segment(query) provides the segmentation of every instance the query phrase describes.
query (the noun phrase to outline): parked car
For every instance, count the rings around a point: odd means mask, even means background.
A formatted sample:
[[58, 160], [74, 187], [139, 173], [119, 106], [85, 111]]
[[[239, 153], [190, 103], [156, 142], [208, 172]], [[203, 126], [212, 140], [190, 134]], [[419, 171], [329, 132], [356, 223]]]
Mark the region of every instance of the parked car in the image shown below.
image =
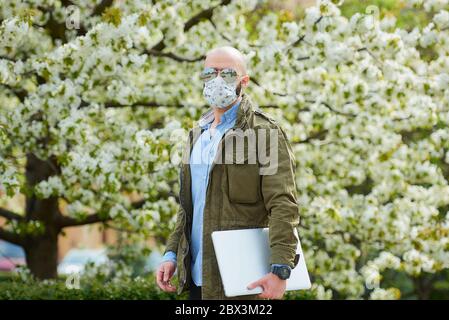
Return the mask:
[[100, 265], [108, 262], [108, 258], [105, 249], [71, 249], [65, 256], [62, 260], [58, 266], [58, 274], [63, 275], [69, 275], [75, 273], [82, 273], [84, 270], [86, 265], [91, 262], [95, 265]]
[[7, 272], [14, 271], [17, 266], [25, 265], [25, 255], [24, 250], [20, 246], [1, 240], [0, 241], [0, 271]]

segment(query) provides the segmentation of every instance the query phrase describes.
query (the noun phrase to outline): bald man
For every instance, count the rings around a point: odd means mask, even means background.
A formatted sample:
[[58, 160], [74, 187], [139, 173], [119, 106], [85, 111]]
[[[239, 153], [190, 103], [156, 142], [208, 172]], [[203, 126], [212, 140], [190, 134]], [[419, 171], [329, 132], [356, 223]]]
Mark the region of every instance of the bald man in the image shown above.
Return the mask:
[[[187, 161], [181, 164], [180, 181], [180, 204], [175, 229], [169, 237], [163, 259], [157, 271], [156, 280], [159, 287], [166, 292], [183, 292], [189, 289], [189, 299], [279, 299], [283, 297], [290, 272], [297, 262], [296, 250], [297, 240], [294, 231], [300, 221], [296, 199], [295, 170], [295, 158], [285, 133], [274, 119], [254, 106], [253, 102], [244, 91], [249, 82], [244, 56], [235, 48], [226, 46], [213, 49], [207, 53], [200, 78], [203, 82], [203, 95], [210, 108], [200, 118], [197, 125], [189, 133], [189, 140], [186, 146]], [[211, 238], [211, 233], [216, 230], [223, 230], [268, 227], [269, 231], [271, 272], [248, 286], [249, 290], [259, 286], [264, 290], [261, 294], [225, 297]], [[242, 150], [234, 152], [233, 146], [223, 142], [229, 140], [233, 132], [251, 132], [264, 130], [263, 135], [255, 134], [258, 140], [269, 131], [275, 133], [275, 143], [256, 144], [258, 148], [255, 162], [248, 161], [255, 150], [245, 143]], [[259, 158], [261, 152], [276, 160], [268, 166], [273, 170], [268, 170]], [[178, 289], [170, 280], [177, 269], [178, 273]], [[237, 152], [242, 152], [244, 163], [237, 161]], [[232, 161], [221, 161], [230, 153]]]

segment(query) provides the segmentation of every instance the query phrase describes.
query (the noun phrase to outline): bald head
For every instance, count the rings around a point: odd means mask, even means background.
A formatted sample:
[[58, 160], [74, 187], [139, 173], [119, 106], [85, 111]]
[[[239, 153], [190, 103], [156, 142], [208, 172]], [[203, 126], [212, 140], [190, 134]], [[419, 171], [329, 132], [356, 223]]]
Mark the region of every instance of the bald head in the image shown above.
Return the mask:
[[226, 68], [232, 68], [236, 70], [239, 74], [243, 76], [247, 74], [245, 58], [242, 53], [233, 47], [229, 46], [224, 46], [222, 47], [215, 48], [207, 52], [205, 62], [205, 67]]

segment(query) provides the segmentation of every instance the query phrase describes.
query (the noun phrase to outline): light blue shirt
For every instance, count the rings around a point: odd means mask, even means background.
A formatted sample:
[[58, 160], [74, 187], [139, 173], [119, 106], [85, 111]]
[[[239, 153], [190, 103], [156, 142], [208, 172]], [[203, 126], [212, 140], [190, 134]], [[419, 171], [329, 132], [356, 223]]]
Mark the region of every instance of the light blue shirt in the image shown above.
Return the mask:
[[[190, 158], [190, 169], [192, 185], [192, 192], [193, 214], [191, 242], [191, 252], [192, 258], [191, 262], [192, 278], [197, 287], [202, 285], [202, 261], [203, 245], [202, 241], [203, 227], [203, 215], [206, 198], [206, 194], [209, 177], [209, 173], [212, 163], [215, 158], [219, 143], [223, 135], [234, 126], [236, 121], [238, 108], [240, 104], [241, 99], [230, 108], [223, 113], [218, 124], [212, 136], [210, 128], [212, 121], [201, 127], [205, 129], [195, 143]], [[163, 261], [171, 260], [176, 263], [176, 253], [169, 251], [163, 256]]]
[[210, 129], [211, 122], [204, 126], [205, 129], [193, 147], [190, 162], [190, 168], [192, 180], [192, 190], [193, 212], [191, 253], [192, 255], [192, 279], [197, 286], [202, 286], [202, 261], [203, 245], [202, 241], [203, 227], [203, 214], [205, 205], [207, 188], [209, 177], [210, 168], [216, 155], [219, 143], [223, 135], [234, 126], [240, 101], [222, 114], [220, 121], [216, 127], [213, 136]]
[[[190, 158], [190, 169], [192, 185], [193, 219], [192, 223], [191, 252], [192, 258], [191, 262], [192, 278], [197, 287], [202, 285], [202, 257], [203, 249], [202, 245], [203, 223], [203, 215], [206, 198], [206, 194], [209, 177], [209, 171], [216, 154], [220, 140], [225, 133], [234, 126], [237, 117], [237, 113], [240, 102], [239, 100], [229, 109], [222, 114], [219, 124], [216, 126], [214, 134], [211, 135], [210, 127], [212, 122], [210, 122], [201, 127], [205, 129], [195, 143]], [[168, 261], [172, 261], [176, 263], [176, 253], [172, 251], [168, 251], [163, 258], [163, 262]]]

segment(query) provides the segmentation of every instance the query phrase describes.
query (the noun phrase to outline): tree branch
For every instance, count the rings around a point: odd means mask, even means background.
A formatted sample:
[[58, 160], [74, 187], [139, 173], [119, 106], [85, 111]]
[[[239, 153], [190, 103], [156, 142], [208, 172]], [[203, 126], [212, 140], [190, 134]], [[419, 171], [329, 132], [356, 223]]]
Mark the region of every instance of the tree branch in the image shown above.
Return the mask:
[[231, 0], [222, 0], [221, 3], [213, 7], [207, 9], [201, 12], [194, 16], [186, 22], [184, 28], [184, 32], [188, 31], [194, 26], [203, 20], [212, 18], [213, 12], [217, 7], [218, 7], [227, 5], [231, 3]]
[[168, 53], [157, 51], [158, 50], [148, 49], [150, 50], [145, 50], [144, 53], [146, 53], [149, 55], [153, 56], [166, 57], [174, 60], [180, 62], [195, 62], [203, 60], [206, 57], [203, 55], [196, 58], [187, 58], [178, 56], [170, 52], [166, 52]]
[[4, 55], [0, 55], [0, 59], [2, 59], [7, 60], [12, 62], [16, 62], [16, 61], [15, 59]]
[[109, 217], [101, 217], [100, 215], [96, 213], [97, 214], [92, 214], [83, 219], [82, 220], [66, 216], [61, 215], [59, 218], [58, 226], [61, 228], [77, 226], [79, 226], [96, 223], [101, 222], [105, 222], [112, 219], [108, 216]]
[[269, 92], [274, 95], [285, 97], [289, 95], [285, 93], [283, 93], [277, 92], [269, 90], [262, 86], [256, 78], [252, 77], [251, 76], [251, 81], [258, 86], [264, 90]]
[[2, 239], [8, 242], [10, 242], [17, 245], [21, 245], [22, 247], [24, 240], [23, 242], [23, 238], [17, 234], [6, 230], [0, 227], [0, 239]]
[[[62, 215], [59, 216], [58, 226], [61, 228], [77, 226], [79, 226], [96, 223], [103, 222], [103, 223], [112, 220], [112, 218], [108, 216], [107, 217], [103, 217], [96, 213], [94, 214], [88, 215], [87, 217], [81, 220], [75, 218]], [[136, 201], [130, 204], [133, 209], [138, 209], [142, 208], [147, 199], [141, 199], [143, 200]], [[68, 202], [66, 199], [65, 200]]]
[[[176, 108], [180, 108], [185, 107], [184, 105], [170, 104], [164, 104], [153, 102], [137, 102], [132, 104], [126, 105], [110, 102], [105, 104], [106, 109], [107, 108], [113, 108], [134, 107], [138, 106], [153, 107], [163, 107]], [[259, 105], [260, 108], [277, 108], [280, 106], [272, 104], [268, 104], [266, 105]], [[196, 106], [199, 108], [208, 108], [209, 106], [205, 104], [205, 105]]]
[[136, 201], [132, 203], [133, 210], [134, 209], [141, 209], [148, 200], [146, 199], [141, 199], [143, 200]]
[[[334, 109], [329, 103], [325, 102], [322, 101], [321, 104], [322, 104], [328, 108], [331, 111], [335, 113], [344, 116], [351, 117], [355, 117], [358, 115], [354, 114], [345, 112]], [[289, 94], [272, 91], [265, 88], [261, 85], [259, 83], [253, 76], [251, 81], [264, 90], [267, 91], [272, 94], [275, 95], [284, 97], [289, 96]], [[305, 100], [310, 103], [315, 103], [315, 101], [313, 100]], [[296, 92], [298, 93], [292, 93], [295, 94], [303, 94], [300, 92]]]
[[328, 132], [327, 128], [326, 130], [319, 131], [311, 135], [305, 139], [297, 142], [295, 143], [300, 144], [307, 143], [313, 140], [322, 140], [322, 139], [326, 134]]
[[[193, 27], [202, 21], [206, 19], [210, 19], [212, 17], [213, 13], [213, 12], [217, 7], [230, 4], [231, 0], [223, 0], [217, 5], [213, 7], [204, 10], [200, 12], [188, 20], [184, 25], [184, 33], [187, 32]], [[165, 47], [164, 38], [163, 38], [154, 46], [149, 50], [162, 51]]]
[[28, 95], [28, 92], [25, 90], [16, 88], [7, 84], [3, 84], [5, 83], [1, 84], [0, 85], [1, 86], [2, 86], [9, 90], [22, 102], [23, 102]]
[[114, 226], [107, 223], [104, 223], [105, 227], [116, 231], [127, 233], [132, 233], [136, 232], [136, 230], [123, 228], [121, 227]]
[[321, 104], [322, 104], [327, 107], [327, 108], [335, 113], [340, 115], [352, 117], [356, 117], [356, 115], [351, 113], [348, 113], [336, 110], [332, 107], [326, 102], [321, 102]]
[[112, 102], [108, 102], [104, 104], [106, 108], [113, 108], [132, 107], [140, 106], [149, 107], [182, 107], [182, 105], [166, 105], [155, 102], [138, 102], [127, 105]]
[[289, 45], [287, 48], [287, 51], [301, 43], [305, 38], [305, 35], [300, 35], [302, 36], [299, 36], [297, 40]]
[[15, 220], [17, 221], [24, 220], [24, 217], [20, 215], [6, 209], [2, 208], [0, 208], [0, 217], [7, 218], [5, 219], [11, 220]]
[[109, 7], [113, 4], [113, 0], [104, 0], [96, 6], [93, 11], [91, 15], [92, 16], [100, 15], [101, 14]]
[[[49, 18], [47, 22], [43, 25], [34, 25], [40, 27], [45, 28], [53, 39], [61, 39], [65, 44], [67, 41], [65, 33], [67, 29], [65, 23], [61, 23], [56, 20], [53, 16], [54, 7], [52, 6], [48, 7], [38, 6], [38, 9], [49, 14]], [[100, 15], [109, 7], [113, 4], [113, 0], [103, 0], [95, 7], [90, 15], [91, 17]], [[88, 31], [84, 25], [80, 24], [79, 28], [75, 30], [78, 36], [84, 36]], [[62, 0], [61, 3], [63, 7], [77, 6], [77, 4], [69, 0]]]
[[[108, 102], [104, 103], [105, 108], [114, 108], [135, 107], [139, 106], [150, 107], [173, 107], [177, 108], [179, 107], [183, 107], [183, 105], [175, 104], [165, 104], [152, 101], [142, 101], [129, 104], [122, 104], [112, 101]], [[90, 103], [86, 101], [82, 101], [79, 107], [79, 109], [87, 107], [91, 104]]]
[[[138, 107], [140, 106], [156, 108], [159, 107], [178, 108], [182, 108], [186, 106], [185, 105], [177, 104], [165, 104], [153, 101], [142, 101], [129, 104], [122, 104], [112, 101], [108, 102], [103, 103], [106, 109], [107, 108], [117, 108], [134, 107]], [[273, 104], [269, 104], [265, 105], [259, 105], [260, 108], [277, 108], [280, 106]], [[84, 101], [82, 101], [79, 107], [79, 109], [88, 107], [90, 104], [90, 102]], [[198, 108], [206, 108], [210, 107], [206, 104], [202, 105], [195, 106]], [[307, 111], [305, 110], [299, 110], [302, 111]]]

